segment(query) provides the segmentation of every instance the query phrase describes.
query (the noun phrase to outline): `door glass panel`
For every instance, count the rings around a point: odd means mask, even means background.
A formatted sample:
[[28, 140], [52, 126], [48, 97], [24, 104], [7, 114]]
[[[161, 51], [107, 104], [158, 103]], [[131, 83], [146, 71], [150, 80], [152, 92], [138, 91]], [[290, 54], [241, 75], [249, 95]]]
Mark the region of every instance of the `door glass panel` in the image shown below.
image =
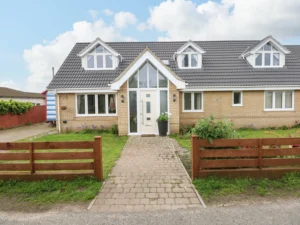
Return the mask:
[[147, 88], [147, 64], [143, 64], [145, 65], [139, 70], [139, 88]]
[[77, 110], [78, 114], [85, 114], [85, 95], [77, 95]]
[[184, 93], [184, 109], [187, 110], [191, 110], [191, 93]]
[[109, 114], [113, 114], [116, 113], [116, 108], [115, 95], [113, 94], [109, 94], [108, 97], [108, 112]]
[[95, 104], [95, 95], [90, 95], [86, 96], [88, 97], [88, 114], [95, 114], [95, 107], [96, 109]]
[[161, 92], [160, 90], [160, 114], [163, 113], [167, 113], [168, 111], [168, 103], [167, 96], [167, 92], [166, 90], [162, 90]]
[[130, 107], [129, 111], [130, 115], [130, 133], [136, 133], [137, 131], [137, 95], [136, 91], [129, 91], [129, 101]]
[[137, 88], [138, 87], [137, 83], [137, 79], [138, 73], [135, 73], [134, 75], [130, 77], [129, 82], [129, 88]]
[[104, 114], [106, 113], [105, 106], [105, 96], [104, 94], [100, 94], [99, 96], [98, 94], [98, 113], [100, 114]]
[[149, 63], [148, 62], [149, 76], [149, 88], [156, 88], [157, 86], [157, 72], [156, 68], [155, 68]]
[[151, 113], [151, 102], [146, 102], [146, 113]]
[[164, 88], [165, 87], [166, 88], [168, 84], [168, 80], [159, 72], [159, 86], [160, 88]]

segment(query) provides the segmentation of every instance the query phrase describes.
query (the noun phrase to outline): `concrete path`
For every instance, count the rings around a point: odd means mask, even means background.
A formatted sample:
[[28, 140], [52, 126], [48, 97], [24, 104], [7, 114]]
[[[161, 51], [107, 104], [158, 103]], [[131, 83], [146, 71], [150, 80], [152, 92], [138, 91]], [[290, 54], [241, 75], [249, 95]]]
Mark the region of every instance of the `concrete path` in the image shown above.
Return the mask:
[[50, 126], [46, 123], [38, 123], [40, 124], [35, 124], [27, 126], [20, 127], [3, 130], [0, 130], [0, 142], [10, 142], [15, 141], [26, 138], [40, 135], [44, 133], [53, 132], [57, 131], [55, 130], [57, 129]]
[[180, 161], [175, 154], [171, 141], [168, 137], [130, 137], [122, 153], [113, 170], [111, 177], [107, 180], [100, 193], [97, 197], [91, 209], [92, 212], [107, 211], [137, 211], [157, 209], [172, 209], [196, 207], [202, 207], [188, 176]]

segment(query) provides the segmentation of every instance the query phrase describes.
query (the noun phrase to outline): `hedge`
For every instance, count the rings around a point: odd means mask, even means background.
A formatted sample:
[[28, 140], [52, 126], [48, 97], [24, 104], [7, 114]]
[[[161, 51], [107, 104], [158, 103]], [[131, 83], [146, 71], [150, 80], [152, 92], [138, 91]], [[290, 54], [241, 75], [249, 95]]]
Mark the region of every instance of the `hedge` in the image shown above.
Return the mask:
[[12, 115], [20, 115], [26, 112], [34, 106], [32, 103], [28, 102], [21, 102], [15, 101], [11, 99], [8, 101], [0, 100], [0, 115], [5, 115], [9, 113]]

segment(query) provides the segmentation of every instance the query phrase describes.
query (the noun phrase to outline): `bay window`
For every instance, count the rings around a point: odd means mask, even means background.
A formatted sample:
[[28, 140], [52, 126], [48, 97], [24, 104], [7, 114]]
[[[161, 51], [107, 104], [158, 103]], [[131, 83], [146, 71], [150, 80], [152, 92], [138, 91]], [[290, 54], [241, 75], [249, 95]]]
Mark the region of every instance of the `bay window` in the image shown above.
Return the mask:
[[265, 110], [268, 111], [272, 111], [289, 110], [293, 110], [294, 108], [294, 92], [292, 91], [266, 91], [265, 94]]
[[194, 93], [190, 93], [186, 92], [188, 93], [183, 93], [183, 111], [186, 112], [192, 112], [203, 111], [203, 93], [201, 92]]
[[116, 95], [114, 94], [78, 94], [76, 97], [76, 111], [77, 115], [83, 116], [86, 115], [92, 116], [93, 114], [94, 116], [101, 115], [108, 115], [106, 116], [112, 115], [116, 115]]

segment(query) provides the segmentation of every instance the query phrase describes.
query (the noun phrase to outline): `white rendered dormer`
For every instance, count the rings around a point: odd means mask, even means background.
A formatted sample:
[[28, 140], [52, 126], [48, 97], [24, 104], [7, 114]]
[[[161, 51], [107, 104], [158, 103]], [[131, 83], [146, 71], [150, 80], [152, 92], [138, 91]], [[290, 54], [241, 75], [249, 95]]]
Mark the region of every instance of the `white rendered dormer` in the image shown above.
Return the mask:
[[89, 45], [78, 54], [79, 57], [81, 57], [82, 67], [86, 70], [113, 70], [117, 68], [121, 59], [122, 59], [121, 55], [102, 41], [99, 37], [96, 40]]
[[276, 40], [271, 36], [268, 36], [268, 37], [264, 39], [250, 50], [243, 54], [242, 57], [247, 59], [248, 62], [255, 68], [281, 68], [285, 66], [285, 56], [291, 52], [283, 46]]
[[205, 51], [193, 42], [191, 40], [184, 45], [174, 54], [174, 58], [177, 62], [178, 67], [181, 69], [197, 69], [202, 68], [202, 54], [206, 52]]

